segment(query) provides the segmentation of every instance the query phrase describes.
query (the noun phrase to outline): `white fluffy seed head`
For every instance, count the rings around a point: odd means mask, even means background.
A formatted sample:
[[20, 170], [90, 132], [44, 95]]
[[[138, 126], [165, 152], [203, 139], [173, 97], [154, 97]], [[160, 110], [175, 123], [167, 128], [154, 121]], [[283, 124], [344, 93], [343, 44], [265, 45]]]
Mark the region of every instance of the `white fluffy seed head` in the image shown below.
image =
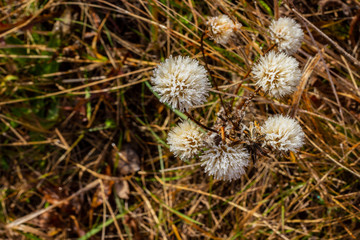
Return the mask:
[[216, 43], [221, 44], [227, 44], [230, 39], [233, 35], [235, 31], [239, 30], [241, 26], [240, 24], [236, 24], [226, 15], [220, 15], [218, 16], [209, 18], [206, 24], [209, 26], [209, 35]]
[[270, 32], [271, 39], [277, 43], [279, 51], [284, 51], [288, 54], [292, 54], [296, 52], [301, 46], [304, 36], [303, 32], [300, 25], [294, 20], [290, 18], [285, 17], [283, 18], [279, 18], [277, 21], [273, 20], [269, 28]]
[[295, 120], [287, 116], [275, 115], [276, 116], [269, 117], [261, 128], [261, 132], [265, 134], [265, 140], [266, 144], [277, 150], [284, 151], [295, 151], [301, 147], [304, 143], [304, 133], [299, 123]]
[[298, 61], [294, 58], [282, 52], [277, 53], [271, 50], [267, 55], [261, 57], [257, 63], [253, 66], [252, 70], [254, 77], [257, 81], [256, 85], [259, 86], [270, 95], [279, 98], [289, 94], [295, 91], [299, 83], [302, 74], [300, 69]]
[[200, 160], [203, 162], [201, 166], [205, 166], [205, 171], [208, 175], [212, 175], [215, 179], [220, 180], [225, 180], [230, 181], [238, 179], [245, 173], [245, 168], [249, 163], [249, 154], [246, 149], [241, 146], [242, 145], [237, 145], [232, 147], [221, 142], [218, 146], [214, 144], [200, 156]]
[[196, 60], [187, 57], [179, 56], [175, 57], [170, 56], [154, 70], [154, 75], [151, 79], [152, 84], [154, 85], [153, 89], [160, 95], [160, 102], [167, 103], [172, 106], [172, 107], [181, 111], [185, 111], [194, 106], [202, 104], [206, 101], [206, 98], [211, 87], [210, 83], [207, 77], [207, 72], [203, 66]]
[[184, 161], [194, 157], [203, 146], [203, 133], [201, 133], [199, 127], [192, 122], [188, 121], [184, 121], [170, 131], [168, 135], [167, 141], [170, 146], [170, 150], [174, 155], [178, 157]]

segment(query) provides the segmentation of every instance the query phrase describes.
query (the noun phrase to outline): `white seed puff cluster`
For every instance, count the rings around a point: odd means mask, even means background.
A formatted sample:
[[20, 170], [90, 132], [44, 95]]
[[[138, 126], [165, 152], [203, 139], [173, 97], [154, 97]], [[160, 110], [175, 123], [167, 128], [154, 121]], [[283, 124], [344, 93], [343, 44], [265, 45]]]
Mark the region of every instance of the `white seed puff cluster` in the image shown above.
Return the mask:
[[297, 51], [301, 46], [304, 36], [303, 32], [300, 25], [294, 20], [290, 18], [285, 17], [283, 18], [279, 18], [277, 21], [273, 20], [269, 28], [270, 32], [271, 39], [277, 43], [279, 51], [285, 51], [286, 53], [291, 55]]
[[289, 117], [280, 115], [274, 115], [276, 116], [269, 117], [261, 128], [262, 133], [265, 134], [265, 140], [267, 144], [276, 150], [285, 151], [296, 151], [303, 145], [304, 141], [304, 133], [299, 123], [295, 120]]
[[[255, 160], [259, 155], [264, 156], [270, 151], [297, 151], [304, 143], [304, 133], [299, 123], [288, 116], [276, 115], [269, 117], [261, 127], [252, 122], [248, 123], [244, 122], [245, 112], [242, 108], [228, 113], [223, 109], [218, 112], [218, 117], [211, 130], [208, 134], [201, 133], [199, 125], [205, 127], [201, 124], [188, 121], [184, 121], [180, 123], [169, 132], [167, 141], [170, 146], [170, 151], [177, 157], [184, 161], [192, 158], [198, 155], [205, 172], [217, 180], [231, 181], [241, 178], [249, 164], [250, 157]], [[279, 98], [293, 93], [299, 84], [302, 74], [297, 60], [289, 55], [297, 51], [301, 45], [303, 38], [303, 33], [299, 24], [289, 18], [281, 18], [271, 23], [270, 30], [271, 39], [276, 42], [279, 52], [272, 50], [258, 60], [252, 68], [252, 74], [258, 86], [271, 96]], [[188, 57], [170, 57], [155, 69], [151, 80], [154, 91], [159, 94], [161, 102], [166, 103], [181, 111], [187, 111], [194, 106], [204, 104], [211, 86], [205, 69], [199, 62]], [[209, 36], [216, 42], [220, 44], [227, 44], [234, 35], [234, 32], [240, 29], [241, 25], [235, 23], [226, 15], [208, 18]]]
[[200, 151], [203, 146], [203, 133], [201, 133], [199, 127], [192, 122], [184, 121], [170, 131], [168, 135], [167, 141], [170, 146], [170, 151], [174, 153], [174, 155], [178, 157], [184, 161], [190, 159], [196, 155]]
[[291, 93], [295, 91], [300, 81], [302, 73], [299, 68], [299, 64], [296, 59], [282, 52], [278, 53], [274, 51], [270, 51], [269, 53], [261, 57], [257, 63], [253, 66], [252, 70], [254, 77], [257, 81], [256, 85], [259, 86], [270, 95], [276, 97], [282, 97]]
[[245, 167], [248, 166], [249, 160], [249, 154], [246, 149], [241, 146], [242, 145], [237, 145], [232, 147], [227, 144], [221, 143], [219, 145], [214, 144], [200, 156], [200, 160], [203, 162], [201, 166], [205, 166], [205, 172], [209, 175], [214, 177], [214, 179], [221, 180], [226, 180], [230, 181], [238, 179], [245, 173]]
[[220, 15], [218, 16], [209, 18], [207, 22], [207, 24], [209, 27], [209, 35], [216, 43], [221, 44], [227, 44], [230, 39], [234, 34], [235, 31], [239, 30], [241, 26], [240, 24], [236, 24], [226, 15]]
[[181, 111], [185, 111], [194, 106], [203, 104], [206, 100], [209, 90], [211, 86], [207, 76], [207, 72], [203, 66], [196, 60], [187, 57], [179, 56], [175, 57], [170, 56], [154, 70], [154, 74], [151, 81], [154, 86], [153, 88], [160, 96], [160, 102], [167, 103], [172, 106], [172, 107]]

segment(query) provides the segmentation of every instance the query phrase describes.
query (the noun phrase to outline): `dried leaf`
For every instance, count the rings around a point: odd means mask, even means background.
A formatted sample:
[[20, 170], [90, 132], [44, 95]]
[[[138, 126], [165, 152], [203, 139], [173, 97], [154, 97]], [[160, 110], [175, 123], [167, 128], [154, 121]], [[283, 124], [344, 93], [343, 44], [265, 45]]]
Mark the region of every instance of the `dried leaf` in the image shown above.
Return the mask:
[[[49, 184], [45, 186], [38, 190], [43, 194], [44, 199], [48, 202], [53, 205], [56, 204], [69, 196], [69, 189], [65, 186], [53, 186]], [[79, 198], [75, 197], [70, 201], [66, 201], [59, 206], [60, 210], [59, 212], [63, 214], [78, 213], [81, 209], [81, 203]]]
[[134, 173], [140, 170], [140, 162], [138, 154], [129, 145], [125, 145], [121, 151], [119, 152], [114, 149], [113, 152], [113, 160], [115, 163], [118, 162], [117, 166], [121, 175], [126, 175]]
[[127, 181], [126, 180], [122, 180], [124, 181], [116, 182], [114, 188], [115, 186], [115, 191], [118, 197], [124, 199], [129, 199], [129, 185]]
[[41, 229], [54, 228], [62, 228], [66, 225], [65, 224], [64, 220], [56, 210], [57, 209], [53, 209], [53, 210], [46, 212], [42, 214], [38, 217], [28, 222], [30, 223], [41, 228]]

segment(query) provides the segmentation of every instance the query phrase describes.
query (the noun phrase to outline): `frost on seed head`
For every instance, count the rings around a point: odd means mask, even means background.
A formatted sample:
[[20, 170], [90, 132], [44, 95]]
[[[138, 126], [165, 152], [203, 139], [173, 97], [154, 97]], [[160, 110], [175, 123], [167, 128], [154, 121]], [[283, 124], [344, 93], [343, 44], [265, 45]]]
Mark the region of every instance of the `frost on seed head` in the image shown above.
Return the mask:
[[252, 70], [254, 77], [257, 81], [256, 85], [262, 87], [263, 90], [269, 93], [269, 95], [279, 98], [287, 95], [295, 91], [299, 83], [302, 74], [300, 69], [298, 61], [294, 58], [282, 52], [278, 53], [274, 51], [270, 51], [267, 55], [261, 57], [257, 63], [253, 66]]
[[298, 121], [287, 116], [275, 115], [276, 116], [269, 117], [261, 128], [261, 133], [266, 134], [265, 137], [266, 144], [270, 146], [274, 149], [282, 151], [295, 151], [300, 148], [301, 148], [304, 143], [304, 133]]
[[203, 66], [196, 60], [186, 57], [180, 56], [174, 57], [170, 56], [154, 70], [154, 74], [151, 81], [154, 86], [153, 88], [160, 96], [160, 102], [167, 103], [172, 106], [172, 107], [181, 111], [186, 111], [191, 107], [203, 104], [206, 100], [211, 86], [207, 76], [207, 72]]
[[174, 155], [178, 157], [184, 161], [194, 157], [203, 146], [203, 133], [201, 133], [199, 127], [192, 122], [188, 121], [184, 121], [170, 131], [168, 135], [167, 141], [170, 146], [170, 151], [174, 153]]
[[235, 31], [239, 30], [241, 26], [240, 24], [236, 24], [226, 15], [220, 15], [218, 16], [209, 18], [207, 22], [207, 24], [209, 28], [209, 35], [216, 43], [221, 44], [227, 44], [230, 39], [233, 35]]
[[273, 20], [269, 28], [270, 32], [271, 39], [277, 43], [279, 51], [284, 51], [290, 55], [294, 54], [301, 46], [304, 36], [303, 32], [300, 25], [294, 20], [290, 18], [285, 17], [283, 18], [279, 18], [277, 21]]
[[226, 180], [230, 181], [238, 179], [245, 173], [245, 168], [249, 163], [249, 158], [250, 156], [246, 149], [241, 146], [242, 145], [230, 146], [225, 143], [220, 143], [218, 144], [214, 144], [200, 156], [200, 160], [203, 162], [201, 166], [205, 166], [205, 172], [209, 175], [214, 177], [214, 179], [221, 180]]

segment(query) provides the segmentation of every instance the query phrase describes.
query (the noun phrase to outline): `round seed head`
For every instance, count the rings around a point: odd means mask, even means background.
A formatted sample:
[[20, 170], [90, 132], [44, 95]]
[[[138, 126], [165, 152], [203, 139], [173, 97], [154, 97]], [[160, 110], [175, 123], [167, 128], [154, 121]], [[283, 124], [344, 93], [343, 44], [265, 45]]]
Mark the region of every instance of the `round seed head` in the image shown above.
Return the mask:
[[203, 155], [200, 156], [200, 160], [204, 163], [201, 165], [205, 167], [205, 172], [212, 176], [216, 179], [221, 180], [225, 180], [230, 181], [238, 179], [245, 173], [245, 168], [249, 162], [249, 154], [246, 149], [241, 146], [242, 145], [237, 145], [232, 147], [227, 144], [220, 143], [217, 145], [213, 144], [209, 149], [205, 151]]
[[182, 160], [187, 160], [195, 156], [198, 152], [203, 146], [203, 133], [201, 133], [199, 127], [192, 122], [188, 121], [184, 121], [170, 131], [168, 135], [167, 141], [170, 146], [170, 150], [174, 155], [178, 157]]
[[304, 133], [298, 121], [287, 116], [275, 115], [276, 116], [269, 117], [261, 128], [261, 133], [266, 134], [265, 137], [266, 144], [277, 150], [284, 151], [295, 151], [300, 148], [304, 143]]
[[254, 77], [257, 81], [256, 85], [259, 86], [270, 95], [279, 98], [294, 92], [299, 84], [302, 73], [301, 72], [298, 61], [294, 58], [282, 52], [278, 53], [274, 51], [270, 51], [267, 55], [261, 57], [257, 63], [253, 66], [252, 70]]
[[277, 21], [273, 20], [269, 28], [270, 32], [271, 40], [275, 41], [280, 51], [285, 51], [286, 53], [291, 55], [295, 53], [301, 46], [304, 36], [303, 30], [302, 30], [300, 25], [294, 20], [290, 18], [285, 17], [283, 18], [279, 18]]
[[203, 66], [196, 60], [186, 57], [181, 56], [175, 57], [170, 56], [165, 62], [159, 64], [154, 71], [154, 75], [151, 79], [152, 84], [154, 85], [153, 89], [160, 95], [160, 101], [171, 105], [172, 107], [181, 111], [185, 111], [194, 106], [203, 104], [206, 100], [206, 98], [211, 87], [210, 83], [207, 77], [207, 72]]
[[227, 44], [230, 39], [233, 35], [235, 31], [239, 30], [241, 26], [240, 24], [236, 24], [226, 15], [220, 15], [218, 16], [209, 18], [207, 22], [207, 24], [209, 28], [209, 35], [216, 43], [221, 44]]

